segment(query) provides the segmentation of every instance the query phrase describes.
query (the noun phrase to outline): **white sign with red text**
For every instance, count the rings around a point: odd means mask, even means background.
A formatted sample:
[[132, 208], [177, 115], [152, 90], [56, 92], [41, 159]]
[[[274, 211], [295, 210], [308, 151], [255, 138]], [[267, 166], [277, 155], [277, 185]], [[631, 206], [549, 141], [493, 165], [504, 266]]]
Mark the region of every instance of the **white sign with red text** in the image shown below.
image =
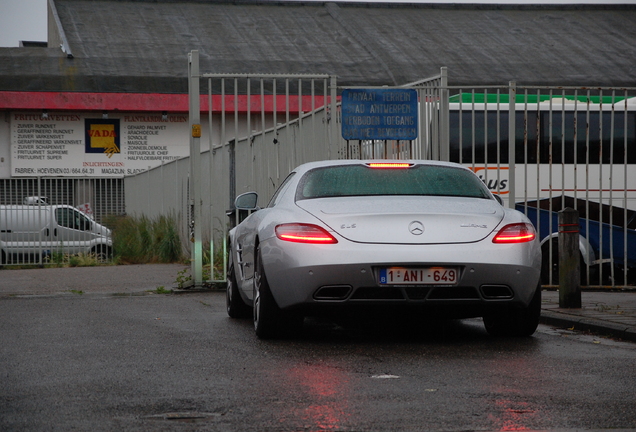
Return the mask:
[[167, 162], [189, 155], [189, 128], [187, 115], [171, 114], [166, 116], [150, 114], [109, 114], [108, 118], [102, 118], [91, 113], [59, 113], [44, 115], [32, 113], [11, 113], [11, 172], [13, 177], [30, 176], [120, 177], [138, 173]]

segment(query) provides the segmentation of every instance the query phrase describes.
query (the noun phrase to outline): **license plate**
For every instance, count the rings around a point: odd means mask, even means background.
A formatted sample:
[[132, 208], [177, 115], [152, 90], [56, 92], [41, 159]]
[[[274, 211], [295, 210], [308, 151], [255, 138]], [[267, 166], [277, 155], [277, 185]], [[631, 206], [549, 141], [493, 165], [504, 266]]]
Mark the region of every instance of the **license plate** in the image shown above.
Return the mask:
[[387, 268], [381, 268], [379, 274], [379, 284], [404, 285], [453, 285], [458, 282], [459, 274], [458, 268], [450, 267], [405, 268], [401, 267], [391, 267]]

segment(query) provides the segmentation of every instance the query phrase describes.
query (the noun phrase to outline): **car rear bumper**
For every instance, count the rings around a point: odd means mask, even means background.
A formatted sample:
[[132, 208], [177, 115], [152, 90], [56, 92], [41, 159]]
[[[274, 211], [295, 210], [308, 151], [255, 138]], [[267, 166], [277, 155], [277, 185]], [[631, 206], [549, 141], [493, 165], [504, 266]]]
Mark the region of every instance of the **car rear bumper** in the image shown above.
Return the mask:
[[[469, 244], [420, 246], [408, 245], [374, 245], [343, 242], [333, 245], [317, 245], [295, 244], [272, 239], [261, 244], [264, 269], [274, 297], [281, 308], [305, 307], [314, 308], [352, 305], [406, 305], [437, 308], [450, 311], [464, 309], [474, 311], [463, 315], [478, 315], [483, 311], [500, 307], [524, 307], [528, 305], [538, 284], [540, 276], [540, 250], [536, 242], [520, 245], [496, 245], [483, 242]], [[455, 285], [384, 285], [379, 283], [379, 269], [392, 266], [420, 267], [435, 266], [452, 266], [459, 268], [460, 276]]]

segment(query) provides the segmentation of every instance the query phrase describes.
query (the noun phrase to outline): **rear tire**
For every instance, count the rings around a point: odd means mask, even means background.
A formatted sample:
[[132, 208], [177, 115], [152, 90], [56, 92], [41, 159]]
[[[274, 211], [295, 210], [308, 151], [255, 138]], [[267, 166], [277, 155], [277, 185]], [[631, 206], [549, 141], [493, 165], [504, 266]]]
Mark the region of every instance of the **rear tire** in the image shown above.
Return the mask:
[[228, 316], [238, 319], [243, 318], [248, 318], [251, 316], [252, 312], [251, 308], [246, 304], [245, 304], [240, 295], [235, 275], [234, 266], [232, 265], [228, 273], [227, 278], [226, 301], [226, 307]]
[[484, 325], [488, 333], [493, 336], [505, 336], [524, 337], [531, 336], [536, 330], [539, 324], [541, 309], [541, 285], [538, 286], [530, 303], [526, 308], [511, 308], [492, 314], [487, 315], [483, 317]]
[[275, 300], [271, 292], [262, 264], [261, 248], [257, 247], [254, 277], [254, 296], [253, 319], [254, 327], [256, 335], [261, 339], [272, 339], [284, 336], [290, 336], [298, 334], [302, 330], [303, 316], [281, 310]]

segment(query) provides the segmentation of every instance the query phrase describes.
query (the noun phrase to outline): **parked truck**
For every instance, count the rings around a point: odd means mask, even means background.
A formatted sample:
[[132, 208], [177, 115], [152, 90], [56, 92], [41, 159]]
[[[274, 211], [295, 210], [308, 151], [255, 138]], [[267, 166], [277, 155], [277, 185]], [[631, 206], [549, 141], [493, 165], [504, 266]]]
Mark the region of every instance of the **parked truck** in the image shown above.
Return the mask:
[[558, 235], [559, 229], [558, 212], [569, 207], [577, 210], [579, 214], [579, 247], [581, 259], [581, 284], [595, 285], [600, 284], [634, 284], [636, 280], [636, 211], [566, 196], [558, 196], [539, 200], [517, 203], [516, 209], [525, 213], [535, 226], [541, 241], [543, 257], [542, 274], [542, 284], [547, 285], [558, 285]]

